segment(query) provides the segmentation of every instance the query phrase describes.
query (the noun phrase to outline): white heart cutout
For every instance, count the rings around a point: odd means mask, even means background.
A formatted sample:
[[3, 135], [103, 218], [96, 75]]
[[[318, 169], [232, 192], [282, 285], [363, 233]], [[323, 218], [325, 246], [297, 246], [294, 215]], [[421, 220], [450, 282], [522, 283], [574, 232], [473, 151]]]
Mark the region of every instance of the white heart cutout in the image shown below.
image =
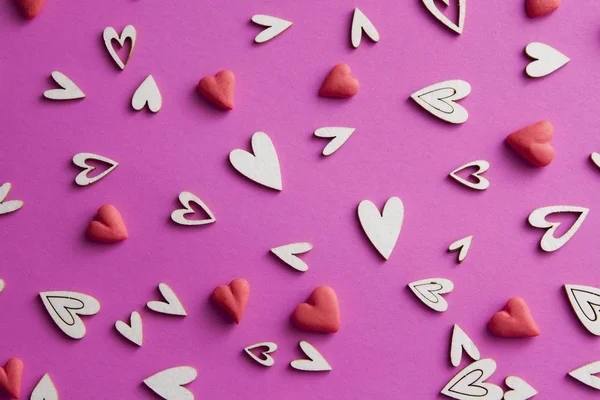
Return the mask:
[[442, 278], [432, 278], [413, 282], [408, 285], [413, 292], [425, 305], [438, 312], [443, 312], [447, 310], [448, 306], [447, 301], [440, 295], [450, 293], [454, 289], [454, 285], [450, 280]]
[[472, 243], [473, 235], [460, 239], [454, 242], [449, 246], [448, 251], [452, 252], [456, 251], [460, 249], [458, 256], [457, 262], [462, 263], [465, 259]]
[[600, 168], [600, 153], [594, 152], [590, 155], [590, 157], [591, 159], [596, 166]]
[[[466, 14], [466, 0], [458, 0], [459, 13], [458, 24], [457, 24], [452, 21], [444, 14], [440, 11], [435, 2], [435, 0], [423, 0], [423, 4], [425, 5], [432, 15], [433, 15], [441, 22], [446, 26], [458, 34], [462, 34], [464, 27], [465, 20]], [[449, 0], [442, 0], [446, 6], [449, 6]]]
[[372, 201], [366, 200], [361, 201], [358, 207], [358, 216], [364, 231], [371, 242], [381, 255], [388, 260], [397, 242], [402, 227], [404, 216], [404, 206], [401, 200], [397, 197], [390, 197], [387, 201], [381, 214]]
[[326, 360], [314, 346], [309, 343], [305, 341], [301, 341], [299, 344], [302, 350], [309, 359], [300, 359], [292, 361], [290, 365], [295, 369], [303, 371], [317, 372], [326, 371], [331, 371], [332, 367], [328, 363]]
[[416, 92], [411, 95], [412, 99], [423, 108], [437, 117], [447, 122], [455, 124], [461, 124], [467, 121], [468, 117], [467, 109], [455, 102], [468, 96], [471, 91], [471, 86], [468, 82], [461, 80], [450, 80], [431, 85]]
[[164, 283], [160, 283], [158, 287], [161, 294], [166, 301], [167, 302], [155, 301], [151, 301], [147, 302], [147, 307], [155, 312], [167, 314], [171, 315], [186, 316], [187, 314], [184, 308], [176, 295], [173, 291], [168, 285]]
[[156, 114], [162, 107], [162, 97], [157, 85], [152, 75], [149, 75], [139, 86], [134, 93], [131, 103], [133, 108], [137, 111], [142, 110], [147, 103], [149, 110]]
[[600, 289], [594, 287], [581, 285], [566, 284], [565, 288], [569, 301], [579, 320], [589, 332], [596, 336], [600, 336]]
[[267, 27], [267, 28], [260, 32], [254, 39], [256, 43], [263, 43], [268, 41], [272, 39], [280, 34], [287, 29], [292, 26], [292, 22], [271, 16], [258, 14], [251, 17], [251, 21], [259, 25]]
[[495, 371], [497, 366], [495, 361], [491, 359], [481, 359], [470, 364], [452, 378], [441, 391], [442, 394], [455, 399], [462, 400], [501, 400], [503, 396], [503, 390], [497, 385], [485, 382]]
[[12, 185], [9, 181], [0, 186], [0, 215], [11, 213], [18, 210], [23, 207], [23, 201], [19, 200], [15, 200], [5, 201], [6, 198], [12, 187]]
[[37, 384], [33, 390], [31, 395], [30, 400], [57, 400], [59, 399], [57, 391], [55, 386], [53, 382], [47, 373], [46, 373]]
[[479, 350], [469, 336], [456, 324], [454, 324], [451, 342], [450, 354], [451, 364], [455, 367], [459, 367], [462, 357], [463, 349], [473, 360], [477, 361], [481, 358]]
[[[175, 222], [181, 225], [191, 226], [195, 226], [209, 224], [216, 222], [216, 219], [210, 209], [206, 205], [205, 203], [192, 193], [187, 191], [184, 191], [179, 194], [179, 202], [186, 208], [174, 210], [171, 214], [171, 219]], [[190, 214], [194, 214], [195, 212], [190, 205], [190, 201], [201, 207], [208, 216], [208, 218], [199, 220], [189, 220], [185, 218], [185, 215]]]
[[5, 284], [4, 280], [0, 279], [0, 293], [4, 290], [5, 286]]
[[570, 60], [568, 57], [551, 47], [543, 43], [538, 42], [534, 42], [526, 45], [526, 54], [535, 60], [527, 64], [526, 71], [527, 75], [533, 78], [537, 78], [546, 76], [557, 70], [567, 64]]
[[595, 361], [597, 362], [590, 363], [568, 373], [573, 378], [584, 384], [597, 390], [600, 390], [600, 377], [596, 376], [600, 373], [600, 361]]
[[130, 325], [120, 320], [115, 323], [115, 327], [118, 332], [124, 337], [133, 343], [141, 347], [143, 343], [143, 331], [142, 320], [140, 315], [137, 311], [133, 311], [130, 316]]
[[505, 379], [506, 386], [512, 389], [505, 392], [504, 396], [504, 400], [527, 400], [539, 393], [536, 390], [521, 378], [514, 376], [510, 376]]
[[178, 366], [157, 373], [147, 378], [143, 381], [145, 385], [149, 387], [153, 391], [164, 399], [169, 400], [194, 400], [194, 394], [183, 386], [193, 382], [197, 377], [197, 372], [195, 368], [188, 366]]
[[297, 258], [297, 254], [304, 254], [312, 249], [312, 244], [305, 242], [299, 242], [295, 243], [289, 244], [270, 249], [271, 252], [288, 265], [297, 270], [303, 272], [307, 271], [309, 267], [305, 262], [298, 257]]
[[84, 324], [79, 315], [93, 315], [100, 311], [100, 304], [94, 297], [81, 293], [66, 291], [47, 291], [39, 294], [47, 311], [55, 323], [65, 334], [74, 339], [80, 339], [84, 337], [86, 333], [86, 329]]
[[236, 170], [249, 179], [264, 186], [281, 191], [282, 189], [282, 181], [278, 157], [274, 146], [271, 140], [267, 134], [263, 132], [257, 132], [252, 135], [251, 144], [253, 154], [241, 149], [235, 149], [230, 152], [229, 159], [231, 164]]
[[340, 127], [325, 127], [317, 129], [314, 133], [314, 135], [321, 138], [332, 138], [330, 142], [326, 145], [322, 152], [322, 156], [328, 156], [332, 154], [338, 150], [349, 138], [354, 132], [356, 128]]
[[43, 94], [45, 98], [52, 100], [64, 100], [81, 99], [86, 97], [79, 87], [70, 79], [60, 72], [58, 71], [54, 71], [50, 74], [54, 80], [62, 89], [56, 89], [46, 90]]
[[[529, 216], [528, 220], [531, 226], [547, 230], [541, 239], [540, 244], [541, 248], [547, 252], [552, 252], [558, 250], [568, 242], [579, 229], [589, 212], [588, 208], [573, 206], [552, 206], [544, 207], [534, 210]], [[548, 215], [556, 213], [579, 213], [580, 215], [567, 232], [558, 238], [554, 238], [554, 233], [560, 224], [560, 222], [549, 222], [545, 219]]]
[[[127, 25], [123, 30], [120, 36], [117, 33], [114, 28], [110, 27], [105, 28], [103, 35], [104, 42], [107, 49], [112, 58], [122, 71], [124, 69], [130, 58], [135, 46], [137, 33], [135, 27], [131, 25]], [[124, 64], [114, 49], [112, 44], [112, 40], [116, 40], [123, 48], [126, 39], [131, 39], [131, 48]]]
[[[476, 160], [463, 165], [459, 167], [452, 171], [449, 175], [451, 177], [460, 183], [472, 189], [482, 191], [488, 189], [491, 183], [484, 177], [480, 175], [484, 173], [490, 168], [489, 162], [484, 160]], [[462, 178], [457, 174], [463, 170], [472, 167], [478, 167], [478, 170], [469, 175], [478, 180], [478, 182], [474, 183], [468, 180]]]
[[[278, 347], [276, 343], [270, 342], [261, 342], [245, 347], [244, 350], [250, 357], [263, 366], [270, 367], [274, 365], [275, 361], [270, 354], [276, 351]], [[265, 359], [259, 357], [252, 352], [253, 349], [262, 348], [260, 347], [265, 347], [268, 349], [265, 351], [261, 351], [260, 353]]]
[[359, 8], [355, 8], [353, 16], [352, 26], [351, 31], [351, 41], [354, 48], [358, 48], [361, 42], [363, 30], [373, 42], [377, 42], [381, 39], [379, 33], [375, 27], [369, 19], [365, 15]]
[[[76, 176], [75, 181], [78, 186], [87, 186], [100, 180], [114, 170], [119, 164], [118, 162], [103, 156], [91, 153], [87, 153], [79, 153], [73, 156], [72, 161], [76, 166], [85, 169]], [[87, 165], [87, 160], [93, 160], [102, 162], [109, 165], [109, 168], [92, 178], [88, 178], [88, 174], [96, 168], [88, 164]]]

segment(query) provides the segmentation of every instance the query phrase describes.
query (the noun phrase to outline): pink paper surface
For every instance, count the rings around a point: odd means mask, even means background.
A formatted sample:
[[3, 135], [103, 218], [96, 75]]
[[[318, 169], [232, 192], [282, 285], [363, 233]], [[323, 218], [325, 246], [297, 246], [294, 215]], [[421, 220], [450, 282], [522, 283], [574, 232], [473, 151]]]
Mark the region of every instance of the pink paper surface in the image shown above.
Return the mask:
[[[464, 35], [456, 35], [434, 18], [419, 1], [267, 1], [179, 2], [49, 0], [36, 20], [26, 22], [12, 0], [0, 4], [0, 80], [2, 126], [0, 181], [14, 183], [8, 199], [23, 199], [23, 209], [0, 217], [0, 276], [7, 284], [0, 296], [0, 365], [15, 355], [25, 360], [22, 398], [27, 398], [40, 377], [48, 371], [63, 399], [113, 399], [156, 398], [141, 381], [166, 368], [187, 364], [198, 369], [198, 379], [187, 387], [201, 399], [433, 399], [458, 370], [449, 364], [450, 333], [456, 322], [473, 338], [483, 356], [497, 360], [498, 370], [488, 381], [500, 385], [509, 374], [525, 379], [547, 399], [593, 399], [598, 394], [567, 376], [569, 371], [600, 358], [597, 340], [576, 319], [562, 287], [566, 283], [598, 286], [598, 249], [600, 172], [588, 159], [599, 148], [600, 115], [595, 97], [600, 79], [599, 2], [591, 0], [567, 2], [551, 16], [529, 20], [522, 1], [468, 1]], [[384, 262], [368, 241], [355, 215], [359, 201], [370, 198], [380, 208], [391, 195], [401, 197], [406, 211], [400, 239], [389, 261]], [[277, 147], [283, 179], [283, 192], [267, 190], [241, 176], [228, 162], [231, 149], [249, 149], [252, 133], [266, 131]], [[543, 231], [529, 227], [526, 216], [537, 207], [562, 204], [591, 207], [588, 218], [565, 248], [545, 255], [538, 248]], [[53, 324], [37, 293], [50, 290], [73, 290], [98, 298], [102, 311], [84, 319], [88, 333], [81, 341], [70, 340]], [[448, 79], [466, 79], [473, 87], [471, 95], [460, 103], [469, 110], [469, 120], [459, 127], [444, 123], [421, 109], [408, 96], [418, 89]], [[317, 285], [331, 285], [339, 297], [342, 320], [340, 333], [328, 335], [300, 331], [290, 324], [291, 312]], [[554, 123], [556, 158], [542, 170], [526, 164], [503, 141], [512, 131], [544, 118]], [[542, 333], [534, 339], [499, 339], [487, 331], [487, 322], [513, 295], [525, 298]], [[83, 233], [98, 207], [108, 202], [118, 207], [131, 235], [124, 243], [109, 246], [88, 241]], [[250, 281], [251, 295], [241, 326], [232, 325], [208, 299], [214, 287], [241, 276]], [[573, 59], [567, 66], [544, 79], [526, 78], [524, 47], [534, 40], [549, 44]], [[236, 74], [235, 110], [219, 111], [195, 93], [197, 80], [226, 68]], [[168, 219], [183, 189], [198, 195], [216, 215], [217, 223], [202, 227], [179, 227]], [[121, 162], [115, 171], [90, 187], [77, 187], [71, 157], [78, 152], [94, 152]], [[450, 309], [441, 315], [427, 308], [407, 289], [408, 282], [433, 277], [452, 279], [456, 289], [446, 296]], [[347, 62], [362, 86], [354, 99], [320, 99], [318, 89], [332, 65]], [[120, 71], [104, 47], [101, 34], [108, 25], [120, 32], [128, 24], [134, 24], [139, 36], [127, 69]], [[490, 189], [476, 193], [446, 177], [454, 168], [479, 158], [490, 161]], [[163, 109], [156, 115], [131, 110], [131, 95], [148, 74], [153, 74], [163, 95]], [[308, 240], [315, 248], [303, 257], [311, 269], [301, 275], [268, 253], [271, 247]], [[303, 373], [289, 368], [290, 361], [303, 356], [298, 341], [311, 341], [334, 368], [330, 373]], [[53, 69], [65, 73], [88, 95], [83, 101], [50, 102], [41, 93], [56, 86], [49, 77]], [[148, 300], [160, 300], [158, 282], [170, 284], [189, 314], [186, 318], [163, 316], [144, 307]], [[252, 42], [261, 29], [249, 21], [254, 13], [277, 16], [295, 22], [289, 30], [262, 46]], [[312, 137], [315, 129], [325, 126], [355, 126], [356, 132], [339, 151], [326, 159], [319, 154], [328, 141]], [[349, 46], [353, 7], [359, 6], [382, 34], [375, 45], [366, 36], [358, 50]], [[144, 346], [138, 349], [117, 333], [113, 324], [136, 309], [143, 316]], [[264, 340], [278, 343], [274, 368], [263, 368], [241, 352], [244, 347]], [[474, 234], [473, 245], [463, 265], [445, 250], [451, 242]]]

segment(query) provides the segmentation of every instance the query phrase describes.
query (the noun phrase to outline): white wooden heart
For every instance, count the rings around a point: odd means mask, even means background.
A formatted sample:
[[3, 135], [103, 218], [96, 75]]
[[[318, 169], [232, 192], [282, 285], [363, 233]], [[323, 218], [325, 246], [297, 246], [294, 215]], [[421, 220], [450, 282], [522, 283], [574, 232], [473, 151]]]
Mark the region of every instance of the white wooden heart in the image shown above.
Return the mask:
[[[178, 224], [189, 226], [210, 224], [216, 222], [216, 219], [211, 211], [205, 203], [192, 193], [187, 191], [184, 191], [179, 194], [179, 202], [186, 208], [174, 210], [171, 214], [171, 219]], [[190, 220], [186, 219], [185, 215], [195, 213], [190, 205], [191, 201], [201, 207], [208, 216], [208, 218], [197, 220]]]
[[278, 157], [274, 146], [271, 140], [267, 134], [263, 132], [257, 132], [252, 135], [251, 143], [253, 154], [241, 149], [235, 149], [230, 152], [229, 159], [233, 167], [239, 172], [251, 180], [264, 186], [277, 190], [282, 190], [282, 181]]
[[80, 339], [84, 337], [86, 333], [86, 329], [84, 324], [79, 315], [93, 315], [100, 311], [100, 304], [94, 297], [81, 293], [66, 291], [47, 291], [39, 294], [47, 311], [55, 323], [65, 334], [74, 339]]
[[271, 16], [258, 14], [251, 17], [251, 21], [259, 25], [267, 27], [255, 37], [255, 43], [263, 43], [268, 41], [272, 39], [280, 34], [291, 26], [292, 22]]
[[182, 316], [186, 316], [187, 314], [184, 308], [176, 295], [173, 291], [168, 285], [164, 283], [160, 283], [158, 287], [161, 294], [166, 301], [167, 302], [155, 301], [151, 301], [147, 302], [147, 307], [152, 310], [159, 313]]
[[0, 279], [0, 293], [4, 290], [5, 286], [5, 284], [4, 280]]
[[[446, 26], [458, 34], [462, 34], [464, 27], [465, 20], [466, 14], [466, 0], [458, 0], [459, 14], [458, 21], [458, 25], [452, 21], [444, 14], [440, 11], [435, 2], [435, 0], [423, 0], [424, 4], [431, 13], [433, 15], [441, 22]], [[446, 6], [449, 6], [449, 0], [442, 0]]]
[[59, 71], [54, 71], [50, 74], [54, 80], [62, 89], [56, 89], [46, 90], [43, 94], [45, 98], [52, 100], [68, 100], [86, 98], [85, 94], [81, 90], [74, 82]]
[[143, 381], [145, 385], [149, 387], [153, 391], [164, 399], [169, 400], [194, 400], [194, 394], [183, 386], [193, 382], [197, 377], [197, 372], [195, 368], [188, 366], [177, 366], [157, 373], [147, 378]]
[[412, 99], [429, 112], [439, 118], [450, 123], [457, 124], [461, 124], [467, 121], [468, 117], [468, 113], [466, 109], [455, 102], [464, 98], [470, 94], [471, 90], [471, 86], [468, 82], [461, 80], [450, 80], [431, 85], [416, 92], [411, 95]]
[[295, 360], [291, 362], [291, 366], [295, 369], [305, 371], [317, 372], [322, 371], [331, 371], [332, 367], [328, 363], [326, 360], [314, 346], [309, 343], [305, 341], [300, 341], [299, 344], [301, 348], [305, 354], [309, 359], [301, 359]]
[[[263, 366], [270, 367], [274, 365], [275, 361], [270, 354], [276, 351], [278, 347], [276, 343], [270, 342], [261, 342], [245, 347], [244, 350], [250, 357]], [[267, 350], [261, 352], [262, 358], [256, 355], [251, 351], [254, 349], [260, 348], [266, 346]]]
[[497, 385], [485, 382], [495, 371], [497, 366], [495, 361], [491, 359], [481, 359], [470, 364], [452, 378], [440, 392], [444, 395], [459, 400], [501, 400], [503, 396], [503, 390]]
[[[137, 35], [135, 27], [131, 25], [127, 25], [123, 30], [120, 36], [117, 33], [114, 28], [110, 27], [105, 28], [103, 35], [104, 42], [107, 49], [112, 58], [122, 71], [128, 62], [134, 49]], [[131, 39], [131, 47], [125, 63], [122, 61], [114, 49], [112, 44], [112, 40], [116, 40], [122, 48], [123, 47], [127, 39]]]
[[450, 351], [450, 357], [451, 363], [454, 367], [458, 367], [461, 361], [462, 357], [463, 349], [473, 360], [477, 361], [481, 358], [479, 350], [469, 336], [456, 324], [455, 324], [453, 328]]
[[57, 400], [59, 399], [57, 391], [55, 386], [53, 382], [47, 373], [46, 373], [37, 384], [33, 390], [31, 395], [30, 400]]
[[154, 113], [160, 111], [162, 104], [162, 96], [152, 75], [149, 75], [139, 86], [134, 93], [131, 104], [136, 111], [140, 111], [147, 104], [150, 111]]
[[596, 166], [600, 168], [600, 153], [594, 152], [592, 153], [591, 153], [590, 157], [593, 162]]
[[[484, 177], [480, 175], [484, 173], [490, 168], [489, 162], [484, 160], [476, 160], [463, 165], [459, 167], [452, 171], [449, 175], [451, 177], [460, 183], [468, 187], [473, 189], [482, 191], [488, 189], [491, 183]], [[478, 182], [474, 183], [468, 180], [462, 178], [457, 174], [465, 169], [478, 166], [478, 170], [471, 174], [472, 177], [478, 180]]]
[[312, 249], [312, 244], [305, 242], [299, 242], [295, 243], [289, 244], [270, 249], [271, 252], [288, 265], [297, 270], [303, 272], [307, 271], [309, 267], [305, 262], [298, 257], [297, 258], [297, 254], [304, 254]]
[[448, 306], [447, 301], [440, 295], [452, 292], [454, 285], [450, 280], [442, 278], [432, 278], [416, 281], [408, 284], [409, 287], [418, 298], [427, 306], [438, 312], [443, 312], [447, 310]]
[[15, 200], [5, 201], [6, 198], [12, 187], [12, 185], [9, 181], [0, 186], [0, 215], [10, 213], [19, 210], [24, 205], [23, 201], [19, 200]]
[[529, 63], [526, 68], [527, 75], [533, 78], [537, 78], [546, 76], [557, 70], [567, 64], [570, 60], [568, 57], [551, 47], [543, 43], [537, 42], [532, 42], [526, 46], [526, 51], [527, 55], [535, 60]]
[[354, 132], [356, 128], [342, 127], [324, 127], [317, 129], [314, 133], [315, 136], [323, 138], [332, 138], [330, 142], [326, 145], [322, 152], [323, 156], [328, 156], [332, 154], [338, 150], [349, 138]]
[[130, 318], [130, 325], [120, 320], [115, 323], [115, 327], [118, 332], [124, 337], [133, 343], [141, 347], [143, 343], [143, 331], [142, 320], [140, 314], [136, 311], [132, 311]]
[[458, 259], [458, 263], [462, 263], [465, 259], [472, 243], [473, 235], [460, 239], [454, 242], [449, 246], [448, 251], [453, 252], [459, 250]]
[[570, 372], [569, 373], [570, 376], [582, 383], [597, 390], [600, 390], [600, 377], [596, 376], [600, 373], [600, 360], [592, 363], [585, 365]]
[[401, 200], [397, 197], [390, 197], [387, 201], [381, 214], [375, 204], [368, 200], [361, 201], [358, 207], [358, 216], [363, 229], [369, 239], [374, 246], [383, 257], [388, 260], [397, 242], [401, 230], [404, 217], [404, 206]]
[[[87, 186], [100, 180], [114, 170], [119, 164], [118, 162], [103, 156], [91, 153], [87, 153], [79, 153], [73, 156], [72, 161], [76, 166], [85, 169], [76, 176], [75, 181], [78, 186]], [[93, 160], [102, 162], [108, 164], [109, 168], [92, 178], [88, 178], [88, 174], [96, 168], [86, 163], [89, 160]]]
[[536, 390], [521, 378], [514, 376], [510, 376], [505, 379], [505, 383], [511, 390], [506, 391], [504, 395], [504, 400], [527, 400], [538, 394]]
[[[543, 229], [547, 229], [540, 242], [541, 248], [547, 252], [552, 252], [557, 250], [566, 244], [577, 231], [585, 219], [589, 212], [588, 208], [573, 206], [567, 206], [560, 205], [554, 206], [543, 207], [535, 210], [530, 214], [528, 220], [531, 226]], [[554, 233], [560, 224], [560, 222], [550, 222], [546, 220], [547, 216], [554, 213], [567, 213], [565, 212], [575, 213], [579, 213], [579, 216], [568, 231], [558, 238], [554, 238]]]
[[361, 42], [363, 30], [373, 42], [377, 42], [381, 39], [379, 33], [375, 27], [369, 19], [365, 15], [359, 8], [355, 8], [353, 16], [352, 26], [351, 31], [351, 41], [354, 48], [358, 48]]
[[578, 318], [588, 331], [594, 335], [600, 336], [600, 289], [594, 287], [581, 285], [567, 284], [566, 283], [565, 288], [570, 303]]

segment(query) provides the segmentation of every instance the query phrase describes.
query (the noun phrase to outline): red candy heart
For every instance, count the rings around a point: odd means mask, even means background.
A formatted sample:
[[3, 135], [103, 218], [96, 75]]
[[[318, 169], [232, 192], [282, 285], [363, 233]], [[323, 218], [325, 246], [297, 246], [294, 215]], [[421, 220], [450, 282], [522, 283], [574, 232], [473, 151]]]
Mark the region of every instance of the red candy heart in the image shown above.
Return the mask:
[[225, 109], [232, 110], [234, 106], [233, 95], [234, 95], [235, 79], [233, 72], [227, 70], [223, 70], [216, 74], [215, 77], [210, 76], [202, 78], [199, 82], [197, 88], [198, 93], [214, 103]]
[[534, 165], [540, 167], [544, 167], [551, 163], [554, 157], [554, 150], [550, 143], [554, 133], [553, 125], [547, 121], [542, 121], [521, 129], [508, 135], [506, 139], [509, 145], [524, 158]]
[[18, 3], [25, 17], [31, 20], [36, 17], [41, 10], [44, 5], [46, 0], [18, 0]]
[[249, 282], [242, 278], [234, 279], [229, 285], [221, 285], [214, 289], [211, 298], [215, 303], [229, 314], [236, 324], [239, 324], [241, 320], [249, 298], [250, 290]]
[[98, 209], [97, 214], [94, 221], [89, 223], [87, 233], [88, 237], [94, 240], [106, 243], [113, 243], [122, 241], [128, 238], [128, 235], [126, 227], [119, 211], [113, 206], [109, 204], [105, 204]]
[[559, 0], [526, 0], [526, 6], [527, 14], [531, 17], [537, 17], [545, 15], [550, 13], [554, 11], [559, 8], [561, 1]]
[[526, 303], [523, 299], [516, 297], [512, 297], [507, 303], [503, 311], [496, 313], [489, 322], [489, 329], [496, 335], [506, 337], [534, 337], [540, 335], [540, 331], [535, 322]]
[[0, 367], [0, 388], [2, 389], [13, 398], [18, 399], [20, 395], [21, 387], [22, 375], [24, 366], [23, 361], [18, 358], [12, 358], [7, 361], [4, 367]]
[[340, 314], [338, 300], [335, 291], [331, 288], [327, 286], [320, 286], [313, 291], [308, 302], [298, 305], [295, 310], [292, 317], [295, 324], [300, 328], [321, 332], [330, 333], [336, 333], [340, 328]]
[[323, 83], [320, 89], [319, 95], [325, 97], [339, 97], [346, 98], [354, 96], [358, 92], [360, 85], [358, 81], [351, 76], [351, 71], [349, 66], [345, 64], [337, 64], [330, 72]]

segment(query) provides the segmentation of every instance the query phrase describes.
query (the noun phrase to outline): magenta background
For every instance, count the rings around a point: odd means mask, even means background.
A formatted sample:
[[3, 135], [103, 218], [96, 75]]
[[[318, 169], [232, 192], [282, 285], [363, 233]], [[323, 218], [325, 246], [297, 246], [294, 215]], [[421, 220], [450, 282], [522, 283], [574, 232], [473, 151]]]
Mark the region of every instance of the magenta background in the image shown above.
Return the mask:
[[[484, 357], [495, 358], [499, 369], [489, 381], [500, 385], [508, 374], [520, 376], [540, 391], [540, 398], [594, 399], [598, 394], [566, 376], [570, 370], [596, 360], [597, 339], [583, 329], [571, 310], [561, 285], [568, 283], [597, 285], [599, 216], [594, 208], [600, 195], [600, 172], [587, 160], [591, 152], [600, 149], [597, 86], [600, 82], [599, 2], [592, 0], [567, 1], [554, 15], [533, 20], [525, 16], [523, 1], [468, 1], [465, 32], [459, 37], [440, 24], [419, 1], [265, 1], [179, 2], [49, 0], [38, 19], [26, 23], [11, 0], [0, 5], [0, 86], [2, 109], [0, 180], [14, 183], [9, 198], [25, 200], [22, 210], [0, 218], [0, 276], [7, 284], [0, 296], [0, 363], [15, 355], [26, 362], [22, 398], [27, 398], [42, 374], [49, 372], [63, 399], [154, 398], [140, 382], [159, 370], [179, 365], [196, 366], [199, 376], [189, 387], [198, 398], [295, 399], [433, 399], [457, 370], [448, 364], [451, 325], [458, 322], [474, 340]], [[385, 263], [370, 245], [358, 223], [355, 207], [366, 198], [381, 207], [390, 195], [402, 198], [406, 211], [402, 233], [391, 259]], [[284, 190], [280, 193], [259, 187], [233, 170], [227, 156], [233, 148], [249, 149], [250, 136], [258, 130], [270, 134], [280, 158]], [[96, 316], [83, 318], [89, 332], [80, 342], [69, 339], [56, 327], [44, 309], [37, 293], [48, 290], [75, 290], [95, 296], [103, 307]], [[525, 219], [534, 208], [559, 204], [592, 207], [587, 220], [565, 248], [547, 255], [538, 250], [542, 230], [529, 228]], [[459, 127], [440, 122], [414, 104], [408, 95], [423, 87], [446, 79], [465, 79], [473, 86], [472, 94], [461, 103], [469, 110], [469, 120]], [[335, 336], [297, 331], [288, 320], [292, 311], [317, 285], [332, 285], [340, 300], [343, 327]], [[556, 160], [544, 170], [528, 166], [502, 142], [508, 133], [544, 118], [555, 125]], [[486, 322], [512, 296], [525, 297], [543, 334], [530, 340], [496, 338], [487, 331]], [[241, 326], [232, 326], [208, 301], [212, 289], [237, 277], [247, 278], [253, 290]], [[103, 203], [113, 203], [124, 216], [131, 238], [120, 245], [100, 245], [83, 238], [87, 223]], [[235, 111], [223, 113], [198, 97], [194, 87], [200, 78], [226, 68], [236, 73]], [[545, 42], [572, 58], [571, 64], [548, 77], [532, 81], [524, 76], [526, 44], [533, 41]], [[206, 227], [180, 227], [168, 220], [181, 190], [196, 193], [216, 214], [217, 223]], [[78, 152], [95, 152], [122, 163], [112, 174], [90, 187], [75, 187], [71, 157]], [[456, 284], [446, 313], [438, 314], [422, 305], [405, 287], [411, 281], [432, 277], [446, 277]], [[360, 93], [349, 101], [318, 98], [317, 91], [329, 68], [340, 62], [348, 63], [361, 84]], [[139, 37], [127, 70], [119, 71], [100, 39], [106, 25], [120, 32], [127, 23], [135, 25]], [[490, 161], [490, 190], [473, 192], [446, 178], [454, 168], [479, 158]], [[150, 72], [159, 85], [165, 103], [158, 114], [131, 111], [130, 102], [133, 91]], [[315, 246], [304, 258], [311, 268], [301, 275], [268, 254], [270, 247], [306, 240]], [[55, 68], [70, 77], [88, 96], [82, 101], [60, 103], [43, 100], [42, 91], [54, 87], [49, 75]], [[291, 369], [288, 362], [301, 356], [298, 340], [313, 342], [334, 368], [331, 373], [303, 373]], [[160, 298], [156, 287], [161, 280], [172, 286], [188, 312], [186, 319], [149, 312], [144, 303]], [[358, 50], [351, 49], [349, 37], [352, 9], [358, 5], [380, 31], [381, 41], [374, 46], [366, 37]], [[249, 21], [258, 12], [294, 21], [290, 29], [264, 46], [252, 44], [260, 29]], [[353, 126], [357, 131], [337, 153], [325, 159], [319, 155], [327, 141], [311, 136], [321, 126]], [[113, 324], [140, 310], [144, 324], [144, 347], [138, 349], [116, 333]], [[279, 345], [274, 368], [262, 368], [240, 352], [246, 345], [273, 340]], [[459, 267], [445, 249], [454, 239], [475, 235], [467, 260]]]

